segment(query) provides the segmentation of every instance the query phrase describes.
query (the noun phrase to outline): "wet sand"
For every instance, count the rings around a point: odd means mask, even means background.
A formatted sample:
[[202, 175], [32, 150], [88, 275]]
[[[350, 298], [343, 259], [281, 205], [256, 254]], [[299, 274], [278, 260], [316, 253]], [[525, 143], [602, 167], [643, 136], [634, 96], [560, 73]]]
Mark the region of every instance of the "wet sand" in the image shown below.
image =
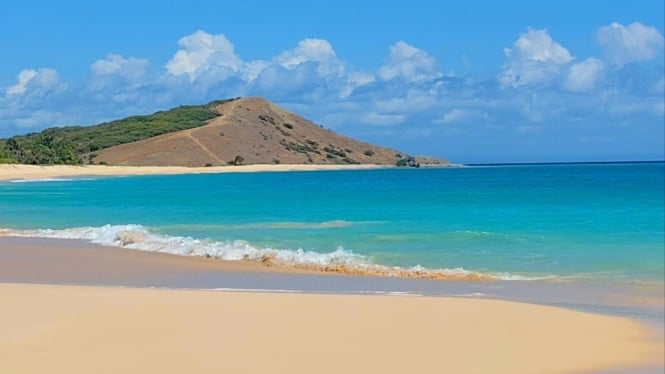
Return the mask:
[[[635, 367], [662, 368], [663, 340], [653, 329], [636, 320], [509, 301], [468, 298], [368, 295], [157, 289], [144, 288], [156, 280], [171, 280], [173, 285], [182, 284], [182, 275], [224, 273], [238, 281], [251, 283], [251, 275], [274, 281], [276, 274], [256, 263], [227, 263], [211, 259], [175, 256], [96, 246], [80, 241], [13, 238], [0, 238], [0, 296], [3, 300], [0, 314], [0, 372], [42, 373], [99, 372], [164, 372], [228, 372], [353, 373], [370, 372], [549, 373], [594, 372]], [[329, 275], [317, 277], [334, 283], [343, 277]], [[304, 279], [291, 274], [282, 274], [301, 283]], [[356, 278], [371, 285], [371, 278]]]

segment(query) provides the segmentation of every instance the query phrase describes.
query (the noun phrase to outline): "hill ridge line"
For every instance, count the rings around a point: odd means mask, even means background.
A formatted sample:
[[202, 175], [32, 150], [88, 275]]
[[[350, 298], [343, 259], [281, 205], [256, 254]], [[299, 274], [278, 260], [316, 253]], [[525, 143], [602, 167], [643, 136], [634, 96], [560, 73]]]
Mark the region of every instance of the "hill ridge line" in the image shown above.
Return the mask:
[[309, 165], [351, 165], [358, 164], [396, 166], [449, 165], [446, 160], [427, 157], [413, 157], [402, 151], [369, 143], [342, 135], [313, 122], [260, 97], [250, 97], [215, 101], [199, 106], [182, 106], [150, 115], [135, 116], [90, 127], [51, 128], [38, 133], [15, 137], [4, 142], [0, 139], [0, 163], [3, 158], [3, 148], [10, 149], [7, 159], [29, 164], [96, 164], [138, 166], [175, 166], [198, 167], [236, 165], [280, 164]]

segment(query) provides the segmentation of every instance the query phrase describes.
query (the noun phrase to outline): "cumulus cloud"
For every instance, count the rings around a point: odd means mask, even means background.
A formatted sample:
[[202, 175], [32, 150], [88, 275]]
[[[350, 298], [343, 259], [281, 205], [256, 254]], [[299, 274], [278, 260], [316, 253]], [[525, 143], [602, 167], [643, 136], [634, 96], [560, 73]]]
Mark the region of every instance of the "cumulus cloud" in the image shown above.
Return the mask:
[[[655, 44], [645, 42], [647, 32], [637, 32], [640, 42], [631, 44], [615, 37], [611, 45], [618, 48], [604, 47], [607, 53], [604, 58], [595, 56], [576, 62], [571, 52], [553, 39], [546, 30], [528, 29], [513, 41], [507, 40], [504, 65], [496, 65], [496, 73], [489, 77], [446, 75], [437, 69], [437, 60], [425, 51], [400, 41], [390, 46], [383, 65], [364, 71], [358, 70], [337, 55], [331, 43], [324, 39], [309, 38], [280, 53], [251, 61], [243, 61], [235, 52], [233, 44], [222, 34], [215, 35], [199, 31], [181, 38], [169, 61], [151, 61], [112, 53], [94, 62], [85, 80], [64, 84], [54, 69], [26, 69], [20, 72], [11, 86], [0, 89], [0, 137], [13, 135], [26, 129], [35, 130], [55, 125], [91, 124], [135, 114], [149, 113], [185, 103], [199, 103], [227, 97], [259, 95], [291, 109], [318, 123], [364, 140], [378, 142], [389, 139], [397, 149], [411, 135], [414, 146], [433, 142], [436, 135], [455, 138], [439, 139], [436, 146], [457, 147], [463, 152], [468, 152], [469, 139], [494, 139], [501, 136], [514, 136], [525, 128], [542, 133], [574, 123], [578, 131], [586, 122], [598, 127], [636, 118], [662, 121], [664, 84], [662, 70], [637, 64], [660, 50]], [[610, 67], [618, 62], [636, 64], [619, 69]], [[409, 126], [409, 132], [405, 136], [401, 126]], [[634, 34], [630, 25], [622, 27]]]
[[611, 64], [622, 65], [633, 62], [653, 60], [663, 48], [664, 42], [663, 36], [656, 28], [648, 26], [638, 22], [633, 23], [627, 26], [615, 22], [607, 26], [602, 27], [597, 31], [596, 36], [598, 43], [605, 49], [605, 57]]
[[375, 82], [376, 78], [373, 74], [362, 72], [351, 72], [346, 75], [346, 83], [339, 93], [339, 98], [346, 98], [352, 94], [355, 89], [361, 86]]
[[311, 62], [318, 63], [317, 72], [324, 76], [339, 76], [344, 72], [343, 65], [336, 55], [330, 43], [323, 39], [304, 39], [298, 43], [297, 47], [291, 50], [286, 51], [277, 56], [274, 60], [275, 62], [286, 69], [293, 69], [304, 63]]
[[247, 92], [253, 95], [266, 96], [271, 96], [277, 99], [285, 99], [286, 97], [301, 96], [314, 95], [318, 92], [329, 90], [328, 83], [325, 78], [321, 76], [317, 73], [317, 63], [307, 62], [299, 65], [291, 70], [286, 69], [280, 65], [272, 64], [263, 69]]
[[359, 87], [375, 82], [376, 78], [373, 74], [360, 71], [349, 71], [346, 67], [346, 63], [337, 56], [332, 46], [327, 40], [310, 38], [300, 41], [296, 47], [281, 53], [270, 60], [258, 60], [245, 63], [246, 68], [244, 76], [248, 86], [248, 94], [266, 95], [275, 94], [279, 95], [299, 93], [305, 96], [322, 98], [339, 99], [347, 98]]
[[605, 68], [605, 64], [600, 60], [596, 58], [589, 58], [579, 63], [573, 64], [570, 68], [566, 77], [563, 83], [563, 87], [567, 90], [573, 92], [581, 92], [588, 91], [594, 88], [603, 75]]
[[439, 76], [436, 70], [435, 59], [422, 50], [412, 46], [403, 41], [399, 41], [390, 47], [390, 54], [389, 61], [378, 69], [378, 75], [381, 79], [386, 80], [401, 78], [410, 81], [418, 81]]
[[316, 91], [314, 85], [327, 91], [337, 91], [337, 95], [347, 95], [359, 84], [364, 81], [364, 77], [357, 75], [348, 75], [345, 70], [344, 62], [338, 58], [331, 44], [323, 39], [305, 39], [300, 41], [295, 48], [282, 52], [269, 61], [253, 61], [245, 64], [247, 67], [244, 76], [248, 84], [260, 94], [272, 92], [301, 92], [306, 89], [312, 91]]
[[27, 85], [38, 73], [35, 69], [23, 69], [17, 76], [17, 84], [6, 89], [6, 94], [10, 95], [22, 93], [26, 91]]
[[100, 59], [94, 62], [91, 66], [91, 73], [95, 76], [99, 76], [118, 75], [130, 81], [136, 81], [144, 76], [149, 66], [149, 61], [145, 59], [133, 58], [134, 57], [124, 58], [123, 56], [116, 54], [110, 54], [104, 59]]
[[310, 38], [301, 40], [295, 48], [283, 52], [269, 59], [264, 60], [244, 61], [235, 53], [233, 44], [222, 34], [212, 35], [200, 30], [179, 40], [180, 49], [166, 65], [167, 80], [171, 86], [183, 86], [180, 77], [186, 77], [191, 91], [197, 92], [196, 96], [205, 96], [205, 92], [218, 92], [224, 82], [224, 92], [229, 92], [234, 96], [242, 96], [247, 94], [262, 95], [273, 93], [278, 96], [292, 95], [324, 85], [326, 91], [336, 91], [335, 96], [347, 96], [357, 87], [373, 79], [360, 74], [347, 73], [344, 62], [338, 58], [331, 44], [325, 39]]
[[17, 84], [9, 87], [6, 90], [6, 95], [15, 95], [24, 94], [30, 91], [32, 91], [37, 94], [43, 94], [51, 90], [58, 88], [60, 81], [57, 71], [55, 69], [47, 68], [43, 68], [38, 70], [30, 69], [23, 69], [17, 76]]
[[507, 58], [504, 68], [499, 77], [502, 86], [507, 87], [511, 86], [516, 87], [536, 84], [550, 81], [560, 74], [563, 65], [574, 59], [567, 49], [553, 40], [546, 30], [537, 30], [529, 28], [526, 33], [521, 34], [518, 39], [514, 42], [511, 48], [505, 48], [504, 52]]
[[242, 65], [242, 61], [236, 54], [233, 44], [222, 34], [212, 35], [200, 30], [192, 34], [181, 38], [178, 42], [180, 48], [165, 66], [168, 73], [174, 76], [179, 76], [184, 75], [188, 76], [190, 81], [194, 81], [205, 72], [214, 69], [229, 75], [239, 70]]
[[134, 100], [141, 95], [140, 92], [130, 92], [140, 90], [142, 85], [148, 81], [148, 70], [150, 65], [149, 60], [131, 57], [126, 58], [121, 55], [115, 54], [109, 54], [105, 58], [97, 60], [91, 65], [89, 78], [85, 85], [88, 92], [98, 96], [103, 95], [98, 99], [103, 100], [108, 99], [102, 91], [108, 91], [114, 101], [125, 102]]

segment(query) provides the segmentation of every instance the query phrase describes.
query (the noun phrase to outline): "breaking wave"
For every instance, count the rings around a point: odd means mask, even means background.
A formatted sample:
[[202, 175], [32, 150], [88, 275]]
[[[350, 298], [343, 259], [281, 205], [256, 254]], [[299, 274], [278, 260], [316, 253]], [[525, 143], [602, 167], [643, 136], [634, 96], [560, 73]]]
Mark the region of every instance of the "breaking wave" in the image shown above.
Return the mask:
[[466, 270], [462, 268], [446, 269], [433, 269], [420, 266], [406, 267], [389, 266], [374, 263], [371, 258], [340, 248], [334, 251], [326, 253], [297, 249], [259, 248], [243, 240], [225, 241], [202, 240], [183, 236], [172, 236], [153, 233], [143, 226], [130, 224], [131, 225], [106, 225], [99, 227], [81, 227], [56, 230], [51, 229], [25, 230], [0, 229], [0, 236], [14, 236], [86, 240], [96, 244], [178, 255], [211, 257], [229, 261], [254, 261], [269, 266], [344, 274], [385, 276], [411, 278], [462, 280], [527, 280], [546, 279], [549, 277], [532, 278], [507, 273], [487, 274]]

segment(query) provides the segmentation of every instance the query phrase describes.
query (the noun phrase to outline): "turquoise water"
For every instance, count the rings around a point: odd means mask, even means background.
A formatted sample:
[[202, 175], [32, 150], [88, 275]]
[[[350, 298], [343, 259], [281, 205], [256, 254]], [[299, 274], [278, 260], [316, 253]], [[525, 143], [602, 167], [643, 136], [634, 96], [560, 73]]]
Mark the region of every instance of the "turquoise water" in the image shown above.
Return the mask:
[[341, 264], [363, 267], [381, 265], [409, 270], [436, 269], [449, 272], [477, 272], [503, 279], [579, 278], [663, 282], [665, 257], [664, 163], [638, 163], [634, 164], [568, 164], [342, 171], [244, 173], [68, 179], [0, 183], [0, 233], [14, 235], [81, 238], [105, 244], [187, 255], [209, 255], [228, 259], [274, 257], [281, 261], [318, 264]]

